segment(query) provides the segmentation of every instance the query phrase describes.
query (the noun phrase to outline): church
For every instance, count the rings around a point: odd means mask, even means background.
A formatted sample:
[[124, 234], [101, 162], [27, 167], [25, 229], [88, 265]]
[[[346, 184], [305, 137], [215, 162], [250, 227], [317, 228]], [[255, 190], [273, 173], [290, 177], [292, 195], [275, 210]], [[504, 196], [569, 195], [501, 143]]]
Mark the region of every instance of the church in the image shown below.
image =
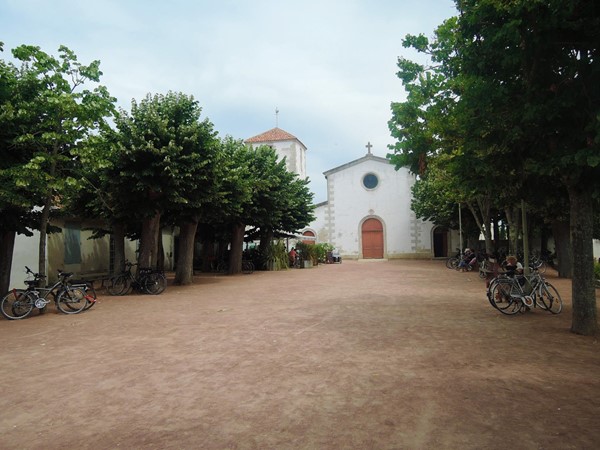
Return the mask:
[[[333, 245], [344, 259], [375, 259], [428, 258], [447, 255], [448, 248], [452, 248], [449, 233], [445, 230], [436, 229], [433, 223], [417, 219], [411, 208], [411, 188], [416, 178], [405, 168], [396, 170], [388, 159], [374, 155], [369, 142], [365, 156], [324, 172], [327, 183], [327, 200], [316, 205], [315, 212], [316, 219], [302, 231], [303, 239]], [[246, 140], [249, 145], [269, 145], [277, 151], [280, 157], [285, 157], [288, 169], [306, 178], [306, 148], [298, 138], [278, 127], [266, 132]]]

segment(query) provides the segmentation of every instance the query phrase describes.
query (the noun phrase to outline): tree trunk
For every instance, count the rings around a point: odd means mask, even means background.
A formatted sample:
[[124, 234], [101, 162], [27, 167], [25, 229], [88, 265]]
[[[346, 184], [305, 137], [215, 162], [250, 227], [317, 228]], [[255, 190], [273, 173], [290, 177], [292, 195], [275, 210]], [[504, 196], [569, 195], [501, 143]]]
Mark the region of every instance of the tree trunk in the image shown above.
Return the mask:
[[242, 264], [243, 244], [243, 240], [245, 228], [245, 225], [241, 223], [233, 224], [232, 230], [231, 247], [229, 258], [229, 273], [233, 275], [241, 273]]
[[[53, 194], [52, 188], [49, 188], [45, 199], [40, 222], [39, 260], [38, 269], [38, 273], [44, 277], [46, 274], [46, 258], [47, 236], [47, 229], [49, 222], [51, 206], [52, 206]], [[50, 179], [54, 180], [57, 170], [57, 158], [60, 148], [59, 144], [54, 142], [52, 152], [52, 158], [48, 174]], [[45, 283], [42, 278], [41, 283]], [[58, 131], [60, 132], [60, 126]]]
[[593, 198], [589, 189], [581, 186], [568, 186], [570, 205], [570, 219], [571, 241], [573, 257], [572, 300], [573, 310], [571, 331], [577, 334], [592, 335], [598, 331], [597, 313], [595, 291], [595, 280], [593, 264]]
[[558, 276], [564, 278], [570, 278], [572, 275], [572, 252], [570, 230], [570, 226], [569, 222], [561, 221], [554, 221], [552, 224], [552, 231], [554, 239], [556, 258], [558, 262], [556, 268], [558, 272]]
[[157, 210], [154, 215], [155, 216], [145, 218], [142, 223], [142, 232], [140, 242], [138, 261], [139, 266], [137, 267], [146, 268], [153, 267], [151, 262], [156, 261], [157, 245], [157, 229], [159, 228], [160, 220], [160, 214]]
[[520, 226], [521, 223], [519, 215], [519, 208], [515, 208], [507, 207], [505, 210], [505, 214], [509, 231], [508, 242], [508, 255], [516, 255], [518, 252], [518, 240], [520, 232], [521, 227]]
[[191, 284], [193, 281], [193, 274], [194, 244], [196, 232], [198, 225], [197, 221], [187, 222], [180, 225], [179, 239], [177, 253], [175, 280], [175, 284], [184, 285]]
[[39, 260], [38, 269], [38, 273], [43, 276], [47, 275], [46, 274], [46, 258], [47, 236], [47, 230], [49, 222], [50, 212], [52, 201], [52, 195], [50, 194], [46, 197], [40, 220], [40, 235], [38, 253]]
[[112, 228], [113, 233], [114, 251], [113, 270], [114, 274], [121, 273], [125, 268], [125, 246], [124, 242], [125, 236], [125, 225], [121, 223], [113, 223]]
[[0, 295], [4, 295], [10, 288], [10, 278], [16, 232], [14, 231], [5, 231], [0, 233]]
[[471, 202], [466, 202], [467, 205], [472, 214], [479, 229], [484, 236], [485, 244], [485, 253], [491, 254], [493, 250], [492, 245], [491, 231], [490, 198], [487, 196], [477, 197], [477, 203], [481, 216], [480, 218]]

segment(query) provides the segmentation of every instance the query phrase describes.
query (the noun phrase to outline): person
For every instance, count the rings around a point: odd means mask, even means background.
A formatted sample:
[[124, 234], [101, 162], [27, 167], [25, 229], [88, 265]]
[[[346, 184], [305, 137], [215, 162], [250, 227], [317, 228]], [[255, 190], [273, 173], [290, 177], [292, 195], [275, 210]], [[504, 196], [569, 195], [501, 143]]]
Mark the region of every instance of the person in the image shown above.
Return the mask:
[[289, 253], [289, 259], [290, 267], [294, 267], [294, 266], [296, 259], [297, 253], [294, 247], [292, 247]]
[[474, 252], [469, 248], [466, 248], [463, 256], [461, 260], [458, 265], [457, 269], [461, 271], [467, 271], [472, 269], [473, 268], [473, 264], [472, 263], [476, 262], [476, 256]]
[[506, 257], [506, 264], [505, 268], [507, 276], [512, 277], [517, 277], [519, 285], [523, 286], [525, 283], [525, 278], [522, 276], [524, 271], [523, 269], [523, 265], [519, 262], [515, 256], [511, 255]]
[[518, 275], [522, 275], [523, 273], [523, 268], [522, 264], [518, 261], [516, 257], [512, 255], [510, 255], [506, 257], [506, 269], [507, 275], [511, 276]]

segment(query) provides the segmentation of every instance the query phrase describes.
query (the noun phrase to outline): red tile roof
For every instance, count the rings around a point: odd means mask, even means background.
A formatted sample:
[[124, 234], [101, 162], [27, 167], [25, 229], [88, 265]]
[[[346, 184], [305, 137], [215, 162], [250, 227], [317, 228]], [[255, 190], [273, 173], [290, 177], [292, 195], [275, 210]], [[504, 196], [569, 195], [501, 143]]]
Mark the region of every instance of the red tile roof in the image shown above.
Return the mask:
[[281, 141], [294, 140], [299, 141], [299, 139], [287, 132], [277, 127], [258, 135], [245, 140], [246, 143], [253, 143], [270, 142]]

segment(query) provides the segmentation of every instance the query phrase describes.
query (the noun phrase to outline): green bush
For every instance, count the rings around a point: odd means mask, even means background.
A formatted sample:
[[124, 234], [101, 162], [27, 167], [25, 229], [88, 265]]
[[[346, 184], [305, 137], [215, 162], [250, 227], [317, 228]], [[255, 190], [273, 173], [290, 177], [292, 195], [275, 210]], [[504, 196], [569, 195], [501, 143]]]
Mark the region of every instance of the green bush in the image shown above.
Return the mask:
[[322, 263], [326, 262], [327, 254], [329, 252], [333, 251], [334, 248], [332, 244], [326, 243], [320, 243], [314, 245], [316, 254], [317, 261]]
[[273, 241], [267, 248], [264, 258], [267, 270], [280, 270], [287, 269], [288, 265], [288, 254], [284, 242], [280, 241]]
[[296, 250], [299, 251], [301, 259], [304, 261], [312, 261], [315, 266], [318, 262], [316, 258], [316, 254], [315, 245], [311, 244], [306, 244], [302, 242], [297, 242], [296, 246]]
[[600, 262], [595, 262], [594, 265], [594, 270], [595, 276], [597, 280], [600, 280]]

